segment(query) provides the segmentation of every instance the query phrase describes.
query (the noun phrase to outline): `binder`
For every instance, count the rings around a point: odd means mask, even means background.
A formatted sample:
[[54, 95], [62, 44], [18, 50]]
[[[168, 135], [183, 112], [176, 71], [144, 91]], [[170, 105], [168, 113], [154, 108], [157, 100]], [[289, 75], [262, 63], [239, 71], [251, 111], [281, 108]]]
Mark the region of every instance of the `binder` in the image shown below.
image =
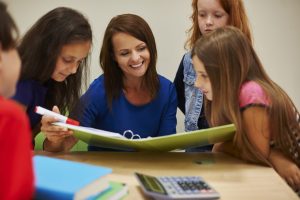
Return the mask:
[[47, 200], [54, 199], [62, 199], [66, 200], [77, 199], [86, 199], [94, 196], [109, 189], [110, 187], [109, 181], [106, 178], [106, 174], [107, 175], [113, 171], [109, 168], [98, 166], [91, 165], [78, 162], [64, 160], [62, 159], [52, 158], [45, 156], [34, 156], [33, 160], [34, 164], [35, 182], [35, 186], [36, 190], [35, 195], [35, 199]]
[[232, 139], [235, 133], [235, 126], [232, 124], [225, 125], [211, 128], [198, 130], [189, 132], [183, 132], [170, 135], [156, 137], [152, 137], [137, 139], [128, 139], [122, 135], [118, 133], [110, 132], [97, 129], [93, 129], [85, 127], [72, 125], [59, 122], [55, 122], [54, 124], [60, 126], [65, 127], [74, 131], [74, 136], [90, 145], [101, 147], [109, 148], [113, 148], [122, 150], [145, 151], [169, 151], [179, 149], [184, 149], [197, 146], [203, 146], [220, 142], [224, 142]]

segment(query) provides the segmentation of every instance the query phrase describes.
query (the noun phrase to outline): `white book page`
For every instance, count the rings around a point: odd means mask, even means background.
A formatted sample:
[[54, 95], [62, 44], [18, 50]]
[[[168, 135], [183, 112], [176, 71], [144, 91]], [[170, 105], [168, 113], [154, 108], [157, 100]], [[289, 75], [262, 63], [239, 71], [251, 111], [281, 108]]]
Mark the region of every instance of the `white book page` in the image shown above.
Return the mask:
[[113, 137], [117, 138], [128, 139], [120, 134], [113, 132], [106, 131], [89, 127], [78, 126], [64, 123], [62, 122], [54, 122], [53, 125], [55, 125], [68, 128], [68, 129], [75, 130], [92, 134], [97, 135], [108, 137]]

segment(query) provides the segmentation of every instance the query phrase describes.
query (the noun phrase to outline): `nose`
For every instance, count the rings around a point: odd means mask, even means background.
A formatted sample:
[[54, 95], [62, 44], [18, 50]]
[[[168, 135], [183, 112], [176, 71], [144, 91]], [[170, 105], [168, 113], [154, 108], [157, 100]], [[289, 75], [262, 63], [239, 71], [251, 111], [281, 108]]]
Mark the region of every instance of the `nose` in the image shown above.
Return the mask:
[[210, 26], [213, 25], [213, 19], [211, 15], [208, 15], [206, 19], [206, 26]]
[[203, 89], [203, 85], [200, 79], [197, 77], [194, 83], [194, 86], [200, 90], [202, 91]]
[[138, 62], [140, 57], [140, 55], [137, 51], [133, 51], [131, 55], [131, 60], [134, 62]]
[[75, 62], [73, 63], [69, 66], [69, 71], [71, 74], [75, 74], [76, 73], [78, 68], [80, 64], [80, 63]]

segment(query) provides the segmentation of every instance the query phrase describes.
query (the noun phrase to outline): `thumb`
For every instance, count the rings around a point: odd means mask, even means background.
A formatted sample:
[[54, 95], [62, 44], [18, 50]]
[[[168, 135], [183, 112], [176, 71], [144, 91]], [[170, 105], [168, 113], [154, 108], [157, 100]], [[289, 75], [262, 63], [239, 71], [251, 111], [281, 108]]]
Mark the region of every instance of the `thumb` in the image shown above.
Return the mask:
[[60, 114], [59, 108], [55, 105], [54, 107], [53, 105], [52, 111]]

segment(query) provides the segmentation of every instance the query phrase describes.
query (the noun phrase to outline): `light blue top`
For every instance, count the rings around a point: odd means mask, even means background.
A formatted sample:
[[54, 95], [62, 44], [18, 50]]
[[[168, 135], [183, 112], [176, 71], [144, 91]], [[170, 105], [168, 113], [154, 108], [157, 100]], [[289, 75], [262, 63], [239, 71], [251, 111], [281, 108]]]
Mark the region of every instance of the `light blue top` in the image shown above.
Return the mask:
[[194, 85], [196, 78], [196, 74], [192, 63], [191, 52], [189, 52], [184, 55], [183, 62], [184, 70], [183, 75], [184, 73], [183, 83], [184, 81], [185, 98], [185, 131], [190, 131], [197, 130], [199, 129], [198, 125], [198, 121], [201, 111], [203, 104], [203, 94], [198, 88], [194, 87]]
[[[131, 130], [135, 134], [139, 134], [141, 138], [152, 137], [167, 135], [176, 133], [176, 126], [177, 122], [176, 118], [177, 104], [177, 97], [175, 88], [171, 81], [159, 75], [159, 80], [160, 86], [159, 91], [155, 99], [145, 105], [137, 106], [130, 103], [126, 98], [123, 92], [121, 92], [120, 97], [112, 102], [112, 110], [109, 109], [104, 85], [104, 76], [102, 75], [92, 83], [86, 93], [81, 97], [81, 104], [83, 107], [79, 116], [80, 125], [119, 133], [122, 134], [127, 130]], [[97, 150], [94, 148], [89, 148], [89, 150]]]

